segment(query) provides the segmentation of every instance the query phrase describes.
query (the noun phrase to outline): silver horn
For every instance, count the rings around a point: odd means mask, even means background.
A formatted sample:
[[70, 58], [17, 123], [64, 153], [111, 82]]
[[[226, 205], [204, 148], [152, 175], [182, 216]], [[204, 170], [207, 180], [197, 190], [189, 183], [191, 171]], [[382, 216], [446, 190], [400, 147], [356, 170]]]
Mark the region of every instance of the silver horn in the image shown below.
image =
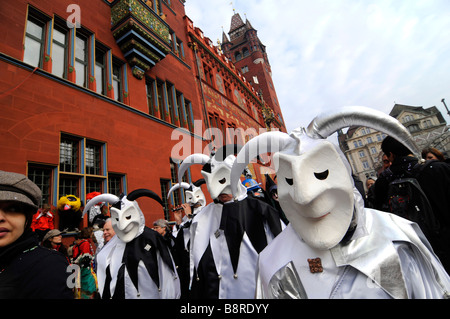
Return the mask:
[[85, 213], [93, 206], [101, 202], [107, 202], [113, 204], [119, 201], [120, 200], [117, 196], [113, 194], [105, 193], [106, 194], [101, 194], [96, 196], [89, 201], [86, 205], [83, 211], [82, 215], [84, 218]]
[[230, 183], [232, 194], [234, 198], [239, 194], [238, 187], [240, 181], [240, 177], [243, 171], [252, 160], [261, 154], [268, 153], [275, 153], [281, 150], [288, 148], [290, 143], [295, 144], [295, 140], [285, 133], [278, 131], [267, 132], [253, 138], [244, 145], [238, 154], [232, 168], [230, 179]]
[[416, 157], [420, 158], [420, 151], [408, 130], [396, 119], [380, 111], [361, 106], [350, 106], [339, 109], [336, 113], [319, 115], [309, 124], [306, 130], [306, 134], [313, 138], [326, 138], [337, 131], [342, 128], [353, 126], [365, 126], [382, 132], [394, 138], [406, 146]]
[[210, 160], [210, 157], [204, 154], [200, 153], [196, 153], [188, 156], [184, 159], [180, 166], [178, 170], [178, 177], [179, 183], [182, 183], [182, 176], [183, 178], [185, 172], [191, 165], [198, 164], [204, 165], [205, 164]]
[[190, 184], [183, 182], [175, 184], [171, 187], [167, 195], [167, 199], [169, 199], [172, 192], [180, 188], [187, 189], [188, 189], [192, 186]]

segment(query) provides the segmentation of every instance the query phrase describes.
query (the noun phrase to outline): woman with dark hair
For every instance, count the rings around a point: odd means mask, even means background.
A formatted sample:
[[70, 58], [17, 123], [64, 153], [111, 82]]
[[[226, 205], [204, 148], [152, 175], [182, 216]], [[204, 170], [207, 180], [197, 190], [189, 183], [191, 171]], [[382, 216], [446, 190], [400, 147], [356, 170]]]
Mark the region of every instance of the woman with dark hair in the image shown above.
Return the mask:
[[42, 246], [59, 252], [63, 254], [67, 259], [69, 261], [67, 248], [66, 248], [62, 242], [62, 233], [60, 230], [56, 229], [51, 229], [53, 230], [48, 231], [44, 237], [42, 241]]
[[67, 284], [69, 273], [66, 272], [69, 265], [67, 261], [60, 253], [40, 246], [36, 235], [30, 228], [33, 214], [37, 211], [41, 198], [41, 191], [32, 181], [22, 174], [0, 171], [0, 299], [45, 299], [73, 298], [73, 293]]
[[430, 147], [422, 150], [421, 154], [423, 159], [428, 160], [436, 160], [444, 162], [445, 160], [444, 156], [440, 151], [435, 148]]

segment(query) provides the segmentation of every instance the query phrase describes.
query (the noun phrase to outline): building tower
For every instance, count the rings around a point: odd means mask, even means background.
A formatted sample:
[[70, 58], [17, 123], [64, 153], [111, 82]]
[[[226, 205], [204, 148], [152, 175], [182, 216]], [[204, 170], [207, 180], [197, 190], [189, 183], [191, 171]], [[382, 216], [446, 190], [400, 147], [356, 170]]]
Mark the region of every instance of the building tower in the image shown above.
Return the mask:
[[228, 33], [229, 37], [223, 31], [221, 48], [228, 59], [234, 63], [236, 67], [252, 85], [262, 97], [264, 102], [263, 111], [267, 127], [275, 127], [285, 132], [284, 122], [272, 78], [272, 72], [265, 46], [258, 37], [257, 32], [253, 27], [248, 19], [244, 22], [238, 12], [232, 16], [230, 30]]

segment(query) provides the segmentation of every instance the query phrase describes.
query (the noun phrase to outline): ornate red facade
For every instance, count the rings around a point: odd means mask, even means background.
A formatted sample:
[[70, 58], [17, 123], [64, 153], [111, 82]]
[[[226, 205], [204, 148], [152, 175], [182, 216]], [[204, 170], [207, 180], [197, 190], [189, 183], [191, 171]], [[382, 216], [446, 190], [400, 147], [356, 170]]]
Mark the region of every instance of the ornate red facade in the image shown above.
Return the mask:
[[[217, 127], [226, 134], [228, 128], [258, 129], [266, 127], [261, 111], [263, 104], [257, 91], [241, 73], [185, 14], [184, 1], [178, 0], [141, 1], [137, 0], [80, 0], [74, 9], [70, 0], [52, 1], [2, 1], [0, 13], [0, 151], [0, 169], [26, 174], [43, 189], [44, 201], [55, 206], [59, 197], [71, 192], [85, 201], [86, 194], [92, 191], [126, 193], [138, 188], [149, 188], [163, 197], [175, 179], [178, 165], [183, 158], [172, 155], [172, 150], [181, 140], [171, 138], [175, 130], [194, 143], [206, 147], [209, 143], [201, 134], [207, 127]], [[154, 201], [143, 199], [141, 206], [149, 226], [157, 218], [170, 218]], [[166, 212], [170, 214], [170, 206], [183, 202], [183, 196], [180, 192], [168, 200]], [[190, 182], [201, 178], [200, 168], [192, 167], [186, 178]], [[79, 12], [78, 28], [67, 24], [68, 19], [75, 19]], [[228, 136], [227, 142], [237, 141], [233, 136]]]

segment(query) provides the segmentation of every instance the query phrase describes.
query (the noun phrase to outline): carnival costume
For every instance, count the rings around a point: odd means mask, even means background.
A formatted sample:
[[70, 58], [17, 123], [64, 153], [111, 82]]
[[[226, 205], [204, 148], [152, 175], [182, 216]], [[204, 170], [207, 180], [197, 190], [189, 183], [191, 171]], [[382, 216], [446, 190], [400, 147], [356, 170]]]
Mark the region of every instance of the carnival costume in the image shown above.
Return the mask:
[[80, 223], [82, 218], [81, 203], [81, 199], [73, 195], [61, 196], [57, 203], [57, 208], [59, 215], [59, 229], [61, 230], [74, 231], [79, 230]]
[[[91, 226], [93, 225], [94, 219], [97, 216], [101, 214], [101, 208], [103, 203], [99, 203], [91, 207], [88, 213], [88, 225]], [[95, 197], [102, 194], [99, 192], [93, 192], [86, 194], [86, 204]]]
[[350, 167], [344, 155], [337, 146], [325, 140], [330, 135], [341, 128], [354, 125], [370, 127], [388, 134], [401, 142], [417, 155], [418, 150], [409, 133], [397, 120], [378, 111], [361, 107], [348, 107], [334, 114], [320, 116], [313, 120], [307, 129], [301, 128], [295, 130], [290, 134], [279, 132], [264, 133], [249, 141], [239, 153], [231, 174], [231, 187], [236, 198], [240, 195], [238, 189], [240, 172], [251, 159], [264, 152], [272, 152], [277, 174], [279, 202], [290, 223], [278, 237], [261, 252], [258, 263], [257, 298], [448, 298], [450, 279], [418, 225], [388, 213], [365, 208], [361, 195], [354, 186]]
[[189, 241], [189, 232], [185, 232], [182, 230], [189, 227], [193, 217], [206, 206], [206, 199], [204, 194], [200, 186], [206, 183], [204, 179], [200, 179], [195, 182], [190, 184], [183, 182], [178, 183], [172, 186], [169, 191], [167, 195], [167, 199], [169, 199], [172, 193], [177, 190], [181, 188], [185, 190], [186, 203], [190, 205], [191, 209], [191, 213], [190, 216], [183, 216], [182, 221], [180, 225], [176, 225], [173, 230], [173, 236], [177, 237], [179, 233], [183, 233], [185, 246], [186, 249]]
[[211, 197], [214, 201], [202, 209], [193, 219], [190, 229], [190, 298], [197, 298], [225, 299], [232, 298], [254, 298], [256, 285], [255, 276], [256, 263], [259, 252], [277, 235], [281, 232], [282, 226], [277, 211], [265, 203], [257, 199], [247, 197], [245, 188], [241, 183], [239, 190], [239, 200], [223, 203], [218, 200], [220, 194], [231, 194], [230, 183], [230, 174], [232, 165], [235, 159], [235, 150], [225, 146], [210, 156], [202, 154], [194, 154], [187, 157], [180, 166], [179, 173], [179, 180], [183, 176], [186, 169], [193, 164], [199, 164], [203, 165], [201, 172], [204, 178]]
[[181, 298], [189, 298], [190, 266], [190, 261], [189, 263], [190, 255], [190, 227], [193, 219], [206, 205], [206, 198], [200, 186], [206, 183], [204, 179], [200, 179], [190, 184], [184, 182], [178, 183], [172, 186], [167, 195], [168, 200], [173, 192], [181, 188], [185, 190], [186, 203], [190, 205], [191, 209], [191, 214], [183, 216], [181, 224], [174, 226], [172, 234], [175, 237], [174, 242], [174, 246], [172, 251], [178, 267], [177, 270], [180, 277], [181, 291]]
[[112, 226], [116, 234], [102, 249], [97, 256], [97, 271], [99, 290], [102, 298], [135, 299], [174, 299], [180, 297], [180, 283], [174, 262], [169, 249], [161, 236], [155, 231], [145, 226], [145, 218], [138, 204], [135, 200], [143, 196], [150, 197], [163, 205], [162, 201], [157, 194], [149, 190], [139, 189], [119, 198], [111, 194], [103, 194], [95, 197], [85, 206], [84, 213], [89, 211], [90, 207], [99, 202], [107, 202], [112, 204], [111, 211]]

